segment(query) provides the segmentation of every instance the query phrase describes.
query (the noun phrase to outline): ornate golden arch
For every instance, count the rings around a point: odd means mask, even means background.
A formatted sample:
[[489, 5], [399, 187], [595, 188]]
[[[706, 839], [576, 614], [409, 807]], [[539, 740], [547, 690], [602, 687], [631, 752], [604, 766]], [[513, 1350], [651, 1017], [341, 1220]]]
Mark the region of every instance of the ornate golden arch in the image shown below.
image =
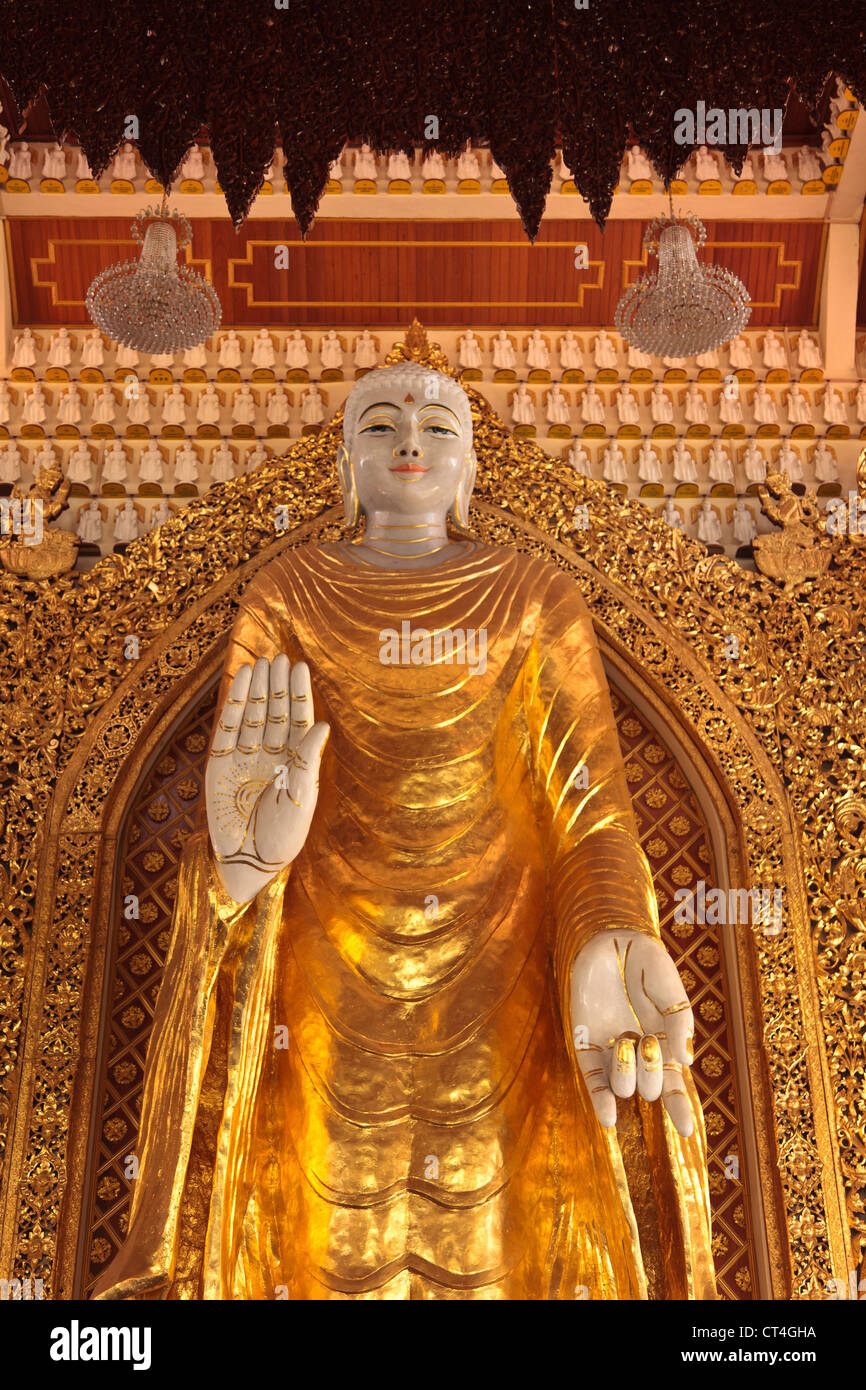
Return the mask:
[[[784, 888], [784, 929], [778, 937], [740, 930], [734, 954], [754, 1112], [768, 1254], [766, 1295], [825, 1298], [829, 1280], [864, 1274], [866, 1169], [862, 1044], [866, 814], [863, 701], [857, 698], [858, 663], [864, 664], [864, 545], [856, 536], [827, 537], [812, 523], [823, 571], [791, 592], [714, 555], [592, 480], [575, 477], [529, 441], [514, 439], [482, 398], [471, 391], [479, 464], [472, 528], [486, 540], [547, 556], [574, 573], [593, 612], [607, 662], [678, 745], [721, 825], [729, 886]], [[341, 534], [334, 462], [339, 420], [254, 473], [215, 489], [156, 532], [90, 572], [37, 583], [2, 580], [2, 600], [12, 638], [0, 673], [6, 698], [4, 742], [12, 754], [2, 887], [5, 918], [0, 945], [0, 1101], [10, 1114], [3, 1176], [0, 1266], [11, 1275], [42, 1277], [54, 1297], [72, 1296], [118, 834], [125, 806], [149, 756], [216, 672], [239, 595], [257, 569], [286, 546]], [[441, 354], [410, 334], [402, 353], [447, 369]]]

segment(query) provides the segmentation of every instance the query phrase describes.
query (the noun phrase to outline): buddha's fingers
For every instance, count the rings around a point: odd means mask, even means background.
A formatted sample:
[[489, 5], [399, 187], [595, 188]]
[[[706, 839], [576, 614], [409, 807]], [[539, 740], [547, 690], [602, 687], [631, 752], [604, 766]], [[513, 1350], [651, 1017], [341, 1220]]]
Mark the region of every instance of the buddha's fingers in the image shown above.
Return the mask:
[[253, 673], [252, 666], [242, 665], [236, 673], [224, 705], [219, 717], [211, 751], [211, 757], [222, 757], [233, 751], [236, 746], [238, 734]]
[[674, 1062], [666, 1055], [663, 1070], [663, 1082], [662, 1095], [664, 1103], [673, 1125], [682, 1137], [688, 1137], [693, 1131], [693, 1119], [691, 1106], [684, 1080], [684, 1068], [680, 1063]]
[[256, 661], [249, 687], [243, 719], [237, 741], [236, 750], [238, 754], [249, 755], [259, 753], [264, 729], [267, 705], [269, 678], [269, 662], [263, 658]]
[[637, 1049], [637, 1088], [640, 1095], [646, 1101], [656, 1101], [661, 1095], [663, 1083], [663, 1069], [661, 1048], [657, 1038], [650, 1034], [641, 1039]]
[[289, 795], [294, 804], [307, 810], [312, 814], [317, 800], [321, 759], [330, 733], [330, 726], [323, 721], [314, 725], [304, 737], [298, 748], [294, 750], [288, 781], [288, 789]]
[[308, 665], [300, 660], [291, 668], [290, 685], [291, 702], [289, 748], [293, 750], [299, 749], [304, 738], [313, 725], [313, 699]]
[[[609, 1084], [610, 1068], [610, 1058], [614, 1048], [603, 1048], [594, 1044], [577, 1047], [576, 1052], [579, 1067], [594, 1109], [601, 1124], [606, 1127], [613, 1127], [616, 1122], [616, 1101]], [[576, 1027], [574, 1035], [579, 1036], [581, 1030]]]
[[262, 747], [264, 752], [284, 758], [288, 747], [290, 710], [289, 695], [289, 661], [287, 656], [281, 653], [270, 663], [267, 714]]
[[610, 1086], [615, 1097], [627, 1098], [633, 1095], [636, 1083], [636, 1069], [635, 1048], [633, 1039], [627, 1036], [621, 1036], [610, 1050]]

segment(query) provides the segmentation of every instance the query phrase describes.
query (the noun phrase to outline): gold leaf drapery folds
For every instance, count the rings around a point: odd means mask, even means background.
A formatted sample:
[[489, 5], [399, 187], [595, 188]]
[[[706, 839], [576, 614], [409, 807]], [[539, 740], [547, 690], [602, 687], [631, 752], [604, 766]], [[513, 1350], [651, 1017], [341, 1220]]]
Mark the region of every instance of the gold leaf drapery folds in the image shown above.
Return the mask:
[[[857, 535], [815, 536], [832, 554], [824, 572], [793, 590], [706, 552], [646, 512], [511, 435], [482, 398], [471, 393], [479, 467], [471, 527], [481, 539], [552, 559], [580, 583], [608, 662], [628, 675], [700, 755], [736, 828], [728, 861], [735, 885], [784, 889], [783, 926], [778, 935], [741, 927], [737, 958], [745, 1004], [750, 1083], [761, 1130], [758, 1146], [773, 1294], [825, 1298], [829, 1279], [864, 1273], [866, 1154], [862, 1089], [864, 878], [864, 712], [857, 685], [864, 665], [866, 550]], [[0, 1265], [18, 1276], [43, 1277], [53, 1297], [72, 1295], [112, 881], [112, 855], [125, 804], [142, 771], [136, 751], [170, 727], [219, 667], [239, 595], [258, 569], [282, 548], [342, 534], [335, 466], [338, 420], [256, 472], [215, 489], [153, 534], [85, 574], [34, 582], [3, 575], [0, 587], [6, 637], [2, 658], [5, 823], [0, 938], [0, 1131], [9, 1135], [3, 1157]], [[406, 352], [442, 367], [442, 355], [418, 337]], [[726, 657], [728, 633], [738, 637], [739, 660]], [[574, 524], [577, 505], [586, 505], [588, 526]]]

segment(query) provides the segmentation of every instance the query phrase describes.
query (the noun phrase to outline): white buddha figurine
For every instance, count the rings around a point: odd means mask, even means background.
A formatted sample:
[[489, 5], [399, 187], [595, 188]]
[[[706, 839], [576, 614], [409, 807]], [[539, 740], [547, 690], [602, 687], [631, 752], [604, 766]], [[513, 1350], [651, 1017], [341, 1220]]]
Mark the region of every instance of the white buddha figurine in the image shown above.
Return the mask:
[[185, 368], [191, 369], [204, 370], [207, 364], [207, 352], [203, 343], [185, 350], [183, 354], [183, 361]]
[[320, 425], [324, 419], [324, 405], [323, 398], [314, 382], [303, 396], [301, 404], [301, 417], [303, 425]]
[[[102, 483], [123, 484], [129, 479], [129, 458], [125, 448], [119, 441], [114, 441], [104, 451], [102, 463]], [[143, 476], [142, 481], [148, 481]]]
[[75, 176], [77, 180], [94, 181], [93, 172], [85, 154], [83, 150], [79, 147], [76, 153]]
[[7, 152], [10, 139], [10, 131], [0, 122], [0, 164], [6, 165], [7, 157]]
[[743, 161], [739, 175], [735, 176], [737, 181], [750, 182], [755, 182], [755, 171], [753, 161], [750, 154], [747, 154]]
[[322, 368], [326, 370], [342, 370], [343, 351], [341, 342], [335, 330], [331, 329], [322, 337], [319, 347], [319, 352]]
[[662, 483], [661, 459], [649, 440], [643, 440], [637, 458], [637, 467], [638, 477], [640, 482], [658, 484]]
[[757, 534], [757, 530], [751, 510], [746, 505], [742, 498], [736, 500], [732, 518], [733, 535], [739, 545], [750, 545]]
[[222, 483], [233, 479], [235, 475], [235, 462], [234, 457], [224, 438], [210, 456], [211, 483]]
[[866, 422], [866, 382], [861, 381], [858, 386], [855, 400], [856, 416], [858, 422], [862, 424]]
[[174, 353], [151, 353], [150, 358], [152, 367], [169, 371], [173, 369], [174, 357]]
[[204, 160], [202, 152], [198, 144], [193, 144], [187, 154], [181, 165], [181, 178], [185, 180], [194, 180], [201, 181], [204, 177]]
[[787, 367], [787, 362], [784, 342], [771, 330], [767, 330], [763, 341], [762, 352], [764, 365], [769, 369]]
[[583, 392], [581, 403], [581, 417], [586, 424], [605, 425], [605, 404], [594, 384], [590, 383]]
[[94, 329], [85, 336], [81, 346], [81, 366], [87, 368], [100, 368], [104, 361], [104, 344], [102, 336], [98, 329]]
[[740, 425], [744, 422], [738, 382], [734, 379], [729, 381], [720, 393], [719, 404], [720, 418], [723, 424], [730, 425]]
[[512, 420], [515, 425], [535, 425], [535, 407], [534, 402], [525, 385], [521, 383], [514, 393], [512, 400]]
[[548, 370], [550, 365], [550, 354], [548, 344], [537, 327], [528, 337], [526, 348], [526, 361], [529, 369]]
[[458, 338], [458, 360], [461, 367], [473, 369], [482, 369], [482, 354], [481, 345], [471, 328]]
[[762, 152], [764, 178], [769, 182], [788, 179], [788, 171], [784, 155], [781, 151], [776, 152], [770, 147], [766, 147]]
[[423, 179], [444, 181], [446, 176], [446, 170], [444, 161], [440, 153], [432, 149], [423, 159], [421, 169]]
[[46, 399], [41, 386], [37, 381], [36, 385], [25, 395], [22, 412], [22, 423], [32, 425], [42, 425], [47, 417]]
[[742, 457], [742, 465], [745, 469], [746, 482], [764, 482], [767, 474], [767, 461], [753, 439], [749, 439]]
[[131, 498], [127, 498], [123, 504], [116, 513], [114, 522], [113, 533], [115, 543], [129, 543], [137, 539], [140, 534], [140, 527], [138, 513]]
[[196, 418], [199, 425], [218, 426], [221, 412], [221, 401], [217, 389], [213, 383], [209, 381], [199, 395], [196, 408]]
[[821, 399], [824, 421], [829, 424], [846, 426], [848, 422], [846, 406], [842, 395], [828, 383]]
[[573, 331], [569, 329], [559, 340], [558, 348], [561, 370], [582, 370], [584, 365], [584, 357], [580, 342]]
[[611, 442], [604, 450], [602, 456], [602, 475], [606, 481], [619, 484], [626, 484], [628, 480], [626, 460], [623, 451], [615, 441]]
[[512, 339], [503, 329], [492, 339], [493, 364], [496, 370], [514, 370], [516, 366], [516, 356]]
[[551, 424], [568, 426], [570, 422], [570, 411], [569, 402], [559, 385], [555, 383], [548, 392], [546, 398], [546, 420]]
[[70, 365], [72, 357], [72, 342], [67, 328], [63, 327], [49, 340], [47, 356], [48, 367], [66, 368]]
[[244, 460], [244, 468], [246, 472], [250, 472], [269, 460], [269, 455], [261, 440], [257, 440], [254, 445], [246, 453]]
[[15, 440], [9, 440], [0, 451], [0, 482], [13, 485], [21, 481], [24, 460], [17, 443]]
[[0, 380], [0, 424], [7, 424], [11, 416], [12, 400], [6, 380]]
[[686, 390], [684, 405], [684, 413], [686, 421], [690, 424], [703, 425], [708, 425], [708, 414], [707, 405], [702, 393], [696, 383], [691, 383]]
[[64, 149], [59, 143], [53, 142], [46, 150], [43, 158], [42, 171], [42, 178], [62, 181], [66, 176], [66, 158]]
[[696, 355], [696, 366], [701, 369], [717, 369], [719, 365], [718, 351], [712, 350]]
[[32, 171], [32, 159], [28, 144], [21, 142], [14, 145], [8, 167], [9, 178], [26, 181], [30, 179]]
[[672, 398], [659, 381], [654, 386], [650, 396], [651, 414], [654, 424], [672, 424], [674, 415]]
[[148, 392], [139, 383], [139, 389], [128, 393], [124, 389], [124, 398], [126, 402], [126, 414], [127, 420], [130, 425], [149, 427], [151, 402]]
[[753, 368], [753, 359], [751, 346], [747, 337], [741, 334], [730, 341], [729, 348], [730, 365], [736, 370]]
[[578, 475], [592, 478], [592, 469], [590, 457], [584, 448], [579, 442], [575, 442], [570, 448], [567, 455], [567, 461]]
[[58, 424], [70, 425], [75, 426], [80, 422], [82, 414], [82, 397], [76, 385], [70, 385], [62, 393], [57, 404], [57, 418]]
[[141, 483], [161, 483], [164, 477], [165, 469], [165, 459], [159, 447], [154, 441], [150, 441], [139, 459], [139, 479]]
[[480, 162], [468, 142], [465, 148], [458, 157], [456, 168], [458, 180], [480, 180]]
[[[786, 438], [782, 444], [777, 454], [775, 462], [775, 472], [786, 473], [791, 483], [803, 483], [804, 479], [801, 457]], [[753, 480], [757, 482], [765, 481], [766, 469], [762, 476]]]
[[93, 477], [93, 459], [89, 449], [83, 442], [79, 442], [69, 455], [66, 461], [66, 475], [71, 483], [88, 487]]
[[619, 420], [622, 425], [639, 425], [639, 405], [629, 386], [625, 384], [616, 394], [615, 400]]
[[112, 179], [135, 181], [137, 170], [135, 149], [131, 143], [127, 142], [114, 158], [112, 168]]
[[160, 498], [150, 515], [149, 521], [150, 529], [154, 529], [164, 524], [171, 519], [172, 513], [172, 509], [167, 499], [164, 497]]
[[55, 450], [52, 444], [47, 441], [41, 445], [36, 454], [34, 460], [34, 473], [37, 477], [41, 471], [54, 468], [57, 464], [57, 459]]
[[342, 154], [329, 164], [328, 177], [330, 181], [341, 183], [344, 176]]
[[119, 368], [134, 368], [138, 366], [139, 360], [139, 354], [136, 349], [127, 347], [122, 345], [118, 345], [116, 353], [116, 363]]
[[364, 143], [354, 153], [354, 181], [367, 180], [375, 181], [377, 176], [377, 167], [376, 158], [368, 144]]
[[408, 157], [404, 151], [396, 151], [389, 156], [387, 167], [387, 174], [389, 181], [411, 181], [412, 173], [412, 168]]
[[275, 362], [275, 354], [273, 341], [270, 334], [266, 328], [262, 328], [254, 337], [252, 343], [252, 365], [258, 369], [273, 369]]
[[795, 157], [797, 164], [798, 176], [803, 183], [822, 179], [822, 170], [820, 162], [812, 149], [804, 143], [798, 150]]
[[822, 438], [812, 452], [811, 460], [818, 482], [825, 483], [838, 481], [839, 474], [837, 462], [834, 455]]
[[797, 347], [798, 365], [804, 369], [823, 369], [823, 362], [820, 348], [805, 328], [800, 330], [797, 339]]
[[644, 352], [630, 344], [628, 347], [627, 359], [629, 367], [633, 369], [641, 368], [648, 369], [652, 367], [653, 360], [652, 355]]
[[377, 365], [378, 353], [376, 342], [369, 330], [364, 329], [360, 335], [356, 336], [353, 346], [353, 358], [356, 369], [361, 370], [371, 369]]
[[685, 483], [697, 483], [697, 474], [694, 456], [686, 446], [683, 440], [679, 439], [676, 444], [672, 454], [673, 474], [675, 481]]
[[76, 525], [76, 532], [83, 543], [97, 545], [101, 544], [103, 533], [103, 519], [98, 501], [94, 498], [86, 507], [82, 507], [79, 512]]
[[688, 364], [688, 359], [684, 357], [678, 357], [666, 356], [662, 359], [665, 366], [672, 368], [685, 369]]
[[288, 395], [282, 385], [278, 385], [275, 389], [268, 393], [266, 400], [266, 414], [269, 424], [277, 426], [288, 426], [291, 414], [291, 403]]
[[113, 423], [116, 417], [116, 401], [111, 385], [106, 383], [94, 394], [91, 416], [92, 424], [109, 425]]
[[719, 169], [716, 156], [704, 145], [700, 145], [694, 155], [696, 175], [699, 182], [710, 180], [719, 180]]
[[667, 498], [661, 513], [663, 520], [671, 527], [680, 531], [684, 530], [684, 521], [678, 509], [671, 498]]
[[629, 149], [626, 158], [628, 178], [633, 182], [639, 180], [652, 180], [652, 167], [638, 144], [634, 144]]
[[36, 363], [36, 341], [29, 327], [25, 327], [22, 333], [15, 338], [13, 346], [12, 363], [12, 368], [33, 368]]
[[300, 330], [295, 329], [286, 341], [285, 350], [286, 367], [290, 370], [306, 369], [309, 362], [309, 354], [306, 341]]
[[813, 421], [812, 409], [808, 398], [799, 386], [795, 382], [786, 395], [787, 418], [789, 423], [811, 425]]
[[[560, 151], [558, 155], [556, 166], [556, 172], [561, 182], [565, 182], [573, 179], [573, 174]], [[497, 171], [495, 177], [504, 177], [503, 173], [496, 165]]]
[[248, 384], [244, 384], [234, 394], [232, 402], [232, 419], [235, 424], [243, 426], [251, 426], [255, 425], [257, 402]]
[[195, 450], [187, 439], [175, 452], [173, 463], [174, 473], [174, 486], [181, 485], [196, 484], [199, 479], [199, 459]]
[[776, 425], [778, 421], [776, 404], [763, 382], [759, 383], [754, 395], [752, 406], [756, 421], [761, 424]]
[[596, 337], [593, 343], [594, 360], [597, 368], [602, 369], [617, 368], [616, 350], [612, 341], [603, 328]]
[[720, 440], [715, 440], [711, 446], [708, 456], [708, 474], [711, 481], [722, 483], [733, 483], [734, 477], [731, 458], [728, 452]]
[[232, 329], [222, 338], [219, 345], [218, 362], [220, 368], [231, 369], [239, 369], [242, 364], [242, 344], [236, 331]]
[[700, 540], [707, 544], [721, 544], [722, 530], [719, 518], [708, 497], [703, 499], [697, 515], [697, 533]]
[[164, 425], [185, 427], [187, 402], [183, 391], [179, 384], [175, 383], [166, 393], [163, 400], [161, 416]]

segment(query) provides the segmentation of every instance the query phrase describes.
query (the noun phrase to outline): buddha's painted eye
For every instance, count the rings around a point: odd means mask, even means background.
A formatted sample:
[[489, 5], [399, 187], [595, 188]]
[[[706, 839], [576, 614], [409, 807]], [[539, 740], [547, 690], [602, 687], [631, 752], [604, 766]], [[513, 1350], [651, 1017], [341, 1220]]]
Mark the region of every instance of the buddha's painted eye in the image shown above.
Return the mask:
[[383, 422], [366, 427], [360, 432], [363, 434], [371, 433], [376, 434], [383, 434], [387, 432], [395, 432], [394, 426]]
[[426, 427], [428, 431], [438, 435], [456, 437], [456, 431], [441, 425], [431, 425]]

